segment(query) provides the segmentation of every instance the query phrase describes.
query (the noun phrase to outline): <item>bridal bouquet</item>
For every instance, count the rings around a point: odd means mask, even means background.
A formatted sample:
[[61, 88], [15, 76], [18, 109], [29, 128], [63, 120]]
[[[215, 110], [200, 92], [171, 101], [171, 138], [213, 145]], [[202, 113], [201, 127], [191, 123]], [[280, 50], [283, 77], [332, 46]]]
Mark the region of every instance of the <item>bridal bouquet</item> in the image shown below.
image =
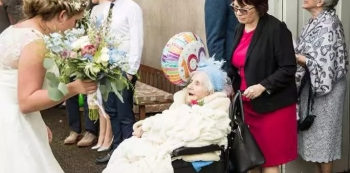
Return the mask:
[[55, 65], [58, 67], [59, 75], [48, 71], [46, 77], [49, 81], [49, 95], [52, 100], [60, 100], [68, 92], [66, 84], [70, 82], [70, 78], [79, 79], [88, 79], [93, 80], [99, 83], [99, 90], [95, 93], [87, 95], [89, 110], [89, 118], [93, 120], [98, 120], [98, 111], [100, 107], [103, 111], [102, 106], [102, 98], [107, 101], [108, 93], [113, 90], [119, 99], [123, 101], [120, 91], [129, 86], [129, 81], [123, 73], [123, 72], [128, 70], [129, 66], [127, 60], [127, 53], [119, 50], [118, 47], [122, 40], [122, 37], [117, 38], [110, 33], [110, 14], [109, 17], [104, 21], [100, 19], [88, 19], [89, 17], [85, 16], [81, 26], [64, 32], [65, 33], [54, 33], [44, 37], [45, 43], [48, 50], [44, 62], [44, 66], [46, 69], [50, 69]]

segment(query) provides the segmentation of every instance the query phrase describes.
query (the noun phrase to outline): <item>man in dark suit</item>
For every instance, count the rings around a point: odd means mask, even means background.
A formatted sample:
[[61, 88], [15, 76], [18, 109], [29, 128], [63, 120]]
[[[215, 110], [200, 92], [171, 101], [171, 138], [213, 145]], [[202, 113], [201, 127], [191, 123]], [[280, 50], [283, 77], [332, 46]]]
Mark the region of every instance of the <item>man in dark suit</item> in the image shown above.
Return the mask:
[[205, 0], [205, 23], [207, 43], [209, 54], [211, 56], [215, 55], [215, 59], [220, 60], [225, 60], [230, 58], [232, 52], [233, 37], [236, 26], [238, 22], [233, 11], [230, 6], [233, 0]]

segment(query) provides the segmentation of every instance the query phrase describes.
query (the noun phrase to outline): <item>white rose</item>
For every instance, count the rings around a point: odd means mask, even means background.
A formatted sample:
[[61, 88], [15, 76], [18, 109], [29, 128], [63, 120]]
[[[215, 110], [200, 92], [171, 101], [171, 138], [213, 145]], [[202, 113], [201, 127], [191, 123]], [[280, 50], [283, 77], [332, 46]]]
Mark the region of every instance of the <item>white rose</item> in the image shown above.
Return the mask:
[[71, 46], [73, 49], [74, 50], [76, 50], [85, 46], [86, 45], [87, 45], [91, 44], [89, 39], [88, 36], [85, 36], [81, 37], [74, 42], [73, 42]]
[[100, 58], [101, 62], [108, 62], [109, 60], [109, 55], [107, 53], [103, 53]]
[[104, 54], [108, 54], [109, 50], [108, 48], [104, 47], [101, 49], [101, 53]]

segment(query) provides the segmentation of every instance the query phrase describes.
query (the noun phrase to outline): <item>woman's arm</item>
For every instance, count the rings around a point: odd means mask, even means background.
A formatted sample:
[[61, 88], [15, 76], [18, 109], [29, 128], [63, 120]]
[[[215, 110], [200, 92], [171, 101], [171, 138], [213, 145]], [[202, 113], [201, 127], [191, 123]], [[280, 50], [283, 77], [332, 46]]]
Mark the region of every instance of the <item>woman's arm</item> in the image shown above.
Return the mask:
[[45, 47], [43, 40], [37, 40], [28, 44], [22, 49], [21, 56], [18, 63], [18, 97], [19, 105], [21, 112], [25, 114], [46, 109], [58, 104], [63, 101], [79, 93], [83, 92], [92, 91], [96, 89], [96, 85], [93, 81], [87, 84], [79, 80], [68, 84], [68, 94], [63, 98], [59, 101], [54, 101], [50, 99], [48, 95], [48, 91], [42, 89], [46, 71], [43, 66], [43, 62], [45, 53], [46, 52]]
[[[334, 82], [343, 77], [347, 72], [346, 67], [348, 64], [348, 56], [343, 29], [340, 21], [334, 20], [330, 23], [326, 23], [322, 24], [323, 28], [317, 33], [319, 38], [315, 39], [313, 45], [318, 45], [317, 47], [308, 53], [298, 55], [298, 63], [308, 69], [310, 73], [311, 82], [315, 90], [317, 96], [324, 95], [328, 93], [332, 90], [332, 86]], [[336, 22], [340, 22], [337, 25]]]
[[296, 61], [295, 54], [293, 46], [292, 35], [285, 24], [286, 23], [281, 23], [279, 28], [273, 32], [277, 34], [275, 34], [273, 43], [274, 51], [274, 57], [276, 60], [278, 65], [278, 69], [271, 75], [260, 83], [265, 89], [271, 93], [275, 90], [279, 88], [283, 88], [289, 85], [293, 81], [295, 80], [296, 65]]

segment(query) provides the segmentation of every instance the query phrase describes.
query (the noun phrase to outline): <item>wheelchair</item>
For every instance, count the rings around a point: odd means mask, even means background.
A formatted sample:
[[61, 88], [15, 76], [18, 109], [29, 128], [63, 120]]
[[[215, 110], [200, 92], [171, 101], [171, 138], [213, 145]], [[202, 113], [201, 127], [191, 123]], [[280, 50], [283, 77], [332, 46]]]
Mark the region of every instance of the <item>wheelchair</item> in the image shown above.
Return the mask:
[[[190, 155], [200, 154], [218, 151], [221, 151], [220, 160], [213, 163], [209, 165], [204, 167], [198, 172], [193, 168], [192, 164], [181, 159], [173, 161], [172, 165], [174, 169], [174, 173], [236, 173], [231, 168], [232, 166], [230, 158], [230, 150], [229, 146], [231, 146], [233, 142], [234, 138], [234, 131], [230, 131], [232, 132], [227, 136], [228, 140], [228, 146], [225, 150], [224, 146], [214, 145], [207, 146], [201, 147], [182, 147], [177, 149], [173, 151], [172, 156], [173, 157], [177, 157], [181, 156]], [[232, 123], [230, 123], [231, 129], [235, 128]], [[230, 109], [229, 115], [233, 113]], [[233, 116], [230, 116], [231, 122]]]
[[[199, 147], [184, 147], [174, 150], [172, 156], [175, 157], [189, 155], [199, 154], [217, 151], [221, 151], [221, 153], [220, 160], [202, 168], [198, 173], [229, 173], [230, 169], [229, 150], [224, 148], [223, 146], [213, 145], [209, 145], [211, 146]], [[182, 161], [184, 160], [180, 159], [172, 162], [172, 165], [174, 169], [174, 173], [197, 173], [197, 171], [195, 170], [190, 162]]]
[[[231, 133], [227, 135], [228, 141], [228, 146], [226, 150], [225, 150], [224, 146], [213, 145], [202, 147], [184, 147], [174, 150], [172, 154], [173, 157], [207, 153], [217, 151], [221, 151], [220, 160], [202, 168], [198, 173], [238, 173], [238, 171], [233, 169], [233, 165], [235, 157], [231, 152], [232, 148], [231, 147], [234, 142], [234, 137], [236, 133], [236, 126], [234, 123], [230, 123], [231, 129]], [[190, 162], [186, 162], [181, 159], [179, 160], [172, 161], [172, 165], [174, 169], [174, 173], [197, 173]], [[229, 112], [229, 116], [232, 122], [234, 120], [234, 114], [233, 107], [240, 105], [240, 110], [243, 111], [242, 102], [235, 102], [235, 99], [231, 99], [231, 103]]]

